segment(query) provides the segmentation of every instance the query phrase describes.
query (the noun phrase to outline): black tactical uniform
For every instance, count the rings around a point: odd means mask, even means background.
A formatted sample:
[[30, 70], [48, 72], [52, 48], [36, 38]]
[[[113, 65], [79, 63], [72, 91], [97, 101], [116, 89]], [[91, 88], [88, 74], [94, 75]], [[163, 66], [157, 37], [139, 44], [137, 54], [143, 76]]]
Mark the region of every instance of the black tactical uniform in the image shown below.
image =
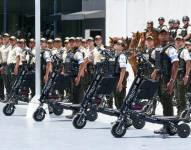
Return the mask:
[[177, 61], [178, 61], [178, 56], [175, 48], [169, 45], [166, 46], [157, 48], [155, 52], [155, 66], [159, 71], [159, 84], [160, 82], [159, 91], [159, 97], [163, 107], [163, 115], [166, 116], [173, 116], [173, 107], [172, 102], [173, 94], [171, 95], [167, 93], [167, 84], [171, 79], [171, 74], [172, 62]]

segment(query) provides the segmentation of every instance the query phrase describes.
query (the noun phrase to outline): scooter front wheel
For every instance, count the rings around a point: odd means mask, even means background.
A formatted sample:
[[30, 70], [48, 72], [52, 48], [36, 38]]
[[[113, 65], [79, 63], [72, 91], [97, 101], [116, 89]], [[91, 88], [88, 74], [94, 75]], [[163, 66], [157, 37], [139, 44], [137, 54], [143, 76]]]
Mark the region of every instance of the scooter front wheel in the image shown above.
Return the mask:
[[185, 123], [181, 123], [183, 124], [178, 125], [177, 130], [178, 136], [182, 138], [187, 138], [190, 134], [191, 131], [189, 130], [191, 130], [189, 125]]
[[74, 117], [72, 122], [74, 127], [77, 129], [81, 129], [85, 127], [87, 121], [85, 115], [83, 114], [79, 114], [81, 113], [78, 114]]
[[4, 108], [3, 107], [3, 112], [6, 116], [10, 116], [14, 113], [15, 109], [15, 108], [14, 104], [6, 104]]
[[114, 137], [119, 138], [123, 137], [124, 136], [126, 132], [126, 128], [124, 123], [120, 122], [116, 122], [112, 127], [111, 132]]
[[33, 117], [33, 119], [38, 122], [42, 121], [43, 120], [44, 120], [46, 113], [46, 112], [43, 108], [39, 108], [34, 112]]

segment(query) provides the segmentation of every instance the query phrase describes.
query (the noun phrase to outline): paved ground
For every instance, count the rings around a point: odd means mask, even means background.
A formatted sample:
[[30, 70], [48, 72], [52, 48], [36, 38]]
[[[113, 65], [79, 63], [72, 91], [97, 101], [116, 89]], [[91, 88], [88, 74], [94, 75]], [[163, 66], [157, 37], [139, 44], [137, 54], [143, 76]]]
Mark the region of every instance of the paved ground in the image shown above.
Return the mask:
[[115, 120], [115, 118], [103, 115], [99, 115], [99, 119], [95, 122], [91, 123], [89, 121], [85, 128], [81, 130], [74, 129], [71, 123], [71, 120], [67, 120], [64, 116], [59, 117], [53, 116], [48, 120], [43, 122], [38, 123], [31, 121], [27, 121], [26, 116], [25, 118], [27, 106], [18, 106], [16, 111], [14, 115], [10, 117], [5, 117], [2, 113], [2, 109], [5, 104], [0, 104], [0, 150], [123, 150], [121, 149], [128, 150], [158, 150], [156, 149], [165, 150], [183, 150], [188, 149], [191, 145], [191, 141], [190, 137], [186, 139], [182, 139], [177, 136], [162, 139], [161, 136], [153, 134], [153, 130], [161, 127], [157, 125], [147, 124], [143, 130], [135, 130], [134, 128], [130, 128], [127, 132], [124, 138], [119, 139], [113, 138], [110, 132], [111, 122]]

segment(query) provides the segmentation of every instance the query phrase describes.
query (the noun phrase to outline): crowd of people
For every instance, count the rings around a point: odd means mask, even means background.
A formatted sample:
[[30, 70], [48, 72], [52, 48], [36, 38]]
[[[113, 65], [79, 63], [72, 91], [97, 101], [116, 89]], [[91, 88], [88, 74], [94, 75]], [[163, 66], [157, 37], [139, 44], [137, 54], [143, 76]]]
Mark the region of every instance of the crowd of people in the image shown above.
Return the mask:
[[[154, 80], [159, 80], [160, 84], [159, 91], [159, 97], [163, 107], [163, 112], [164, 116], [174, 116], [172, 101], [174, 90], [177, 101], [177, 110], [178, 108], [177, 116], [181, 116], [182, 111], [186, 108], [186, 94], [188, 89], [191, 65], [190, 60], [191, 62], [191, 26], [189, 23], [189, 16], [185, 16], [182, 18], [183, 24], [183, 28], [180, 27], [180, 21], [171, 19], [169, 21], [169, 26], [165, 25], [165, 19], [162, 17], [158, 18], [159, 26], [155, 29], [152, 21], [148, 21], [144, 36], [144, 50], [143, 52], [148, 59], [153, 65], [152, 72], [147, 75]], [[54, 63], [51, 56], [56, 54], [60, 55], [63, 62], [63, 64], [69, 62], [78, 67], [74, 71], [74, 77], [72, 81], [73, 86], [67, 93], [70, 97], [71, 102], [75, 104], [79, 104], [83, 98], [84, 92], [87, 88], [93, 78], [96, 64], [102, 61], [103, 57], [101, 50], [107, 50], [112, 51], [115, 55], [115, 59], [114, 74], [116, 74], [118, 81], [116, 85], [116, 89], [113, 96], [108, 97], [108, 106], [113, 108], [113, 98], [115, 103], [116, 108], [120, 109], [123, 99], [126, 95], [126, 80], [128, 76], [128, 64], [134, 65], [128, 58], [130, 59], [128, 43], [122, 38], [112, 38], [114, 39], [107, 48], [103, 43], [102, 36], [98, 35], [96, 36], [85, 39], [80, 37], [66, 37], [63, 42], [62, 38], [58, 37], [54, 39], [47, 39], [42, 37], [40, 41], [41, 43], [41, 76], [42, 88], [47, 81], [48, 81], [50, 73], [54, 67]], [[10, 36], [8, 33], [4, 33], [0, 38], [0, 99], [4, 101], [6, 94], [8, 95], [11, 89], [12, 85], [18, 74], [23, 62], [29, 61], [28, 55], [25, 50], [28, 49], [35, 55], [35, 39], [31, 38], [26, 43], [26, 39], [18, 38], [14, 36]], [[61, 68], [60, 75], [63, 75], [69, 70], [65, 70], [64, 64]], [[61, 97], [65, 95], [65, 92], [59, 86], [58, 90]], [[67, 117], [72, 119], [76, 112], [75, 111]], [[30, 61], [31, 65], [35, 65], [35, 57]], [[30, 90], [32, 97], [34, 94], [34, 85]], [[164, 132], [164, 127], [163, 129], [156, 132]], [[136, 48], [133, 52], [137, 52]], [[136, 75], [136, 70], [133, 71]]]

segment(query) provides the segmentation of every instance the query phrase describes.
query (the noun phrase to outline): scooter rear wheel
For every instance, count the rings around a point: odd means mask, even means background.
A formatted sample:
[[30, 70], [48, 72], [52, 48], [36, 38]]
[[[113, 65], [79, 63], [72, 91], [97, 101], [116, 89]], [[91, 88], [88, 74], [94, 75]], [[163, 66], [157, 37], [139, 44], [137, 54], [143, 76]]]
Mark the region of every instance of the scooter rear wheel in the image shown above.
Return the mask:
[[43, 108], [39, 108], [34, 112], [33, 117], [33, 119], [38, 122], [42, 121], [43, 120], [44, 120], [46, 112]]
[[122, 123], [118, 122], [115, 122], [113, 126], [112, 127], [111, 132], [114, 137], [119, 138], [123, 137], [126, 133], [126, 129], [125, 124], [121, 122]]
[[4, 108], [3, 107], [3, 112], [6, 116], [10, 116], [14, 113], [15, 109], [15, 108], [14, 104], [6, 104]]
[[81, 129], [85, 127], [87, 121], [85, 115], [83, 114], [78, 113], [78, 114], [74, 116], [76, 117], [74, 117], [72, 122], [74, 127], [77, 129]]
[[64, 111], [64, 110], [59, 104], [55, 104], [51, 107], [53, 107], [53, 113], [58, 116], [62, 115]]
[[138, 117], [140, 116], [134, 115], [131, 117], [132, 121], [132, 125], [135, 127], [133, 128], [140, 129], [144, 128], [145, 124], [145, 121], [142, 119]]
[[184, 123], [183, 123], [179, 125], [178, 124], [177, 130], [178, 136], [182, 138], [187, 138], [190, 134], [191, 130], [190, 132], [190, 126], [188, 124]]

